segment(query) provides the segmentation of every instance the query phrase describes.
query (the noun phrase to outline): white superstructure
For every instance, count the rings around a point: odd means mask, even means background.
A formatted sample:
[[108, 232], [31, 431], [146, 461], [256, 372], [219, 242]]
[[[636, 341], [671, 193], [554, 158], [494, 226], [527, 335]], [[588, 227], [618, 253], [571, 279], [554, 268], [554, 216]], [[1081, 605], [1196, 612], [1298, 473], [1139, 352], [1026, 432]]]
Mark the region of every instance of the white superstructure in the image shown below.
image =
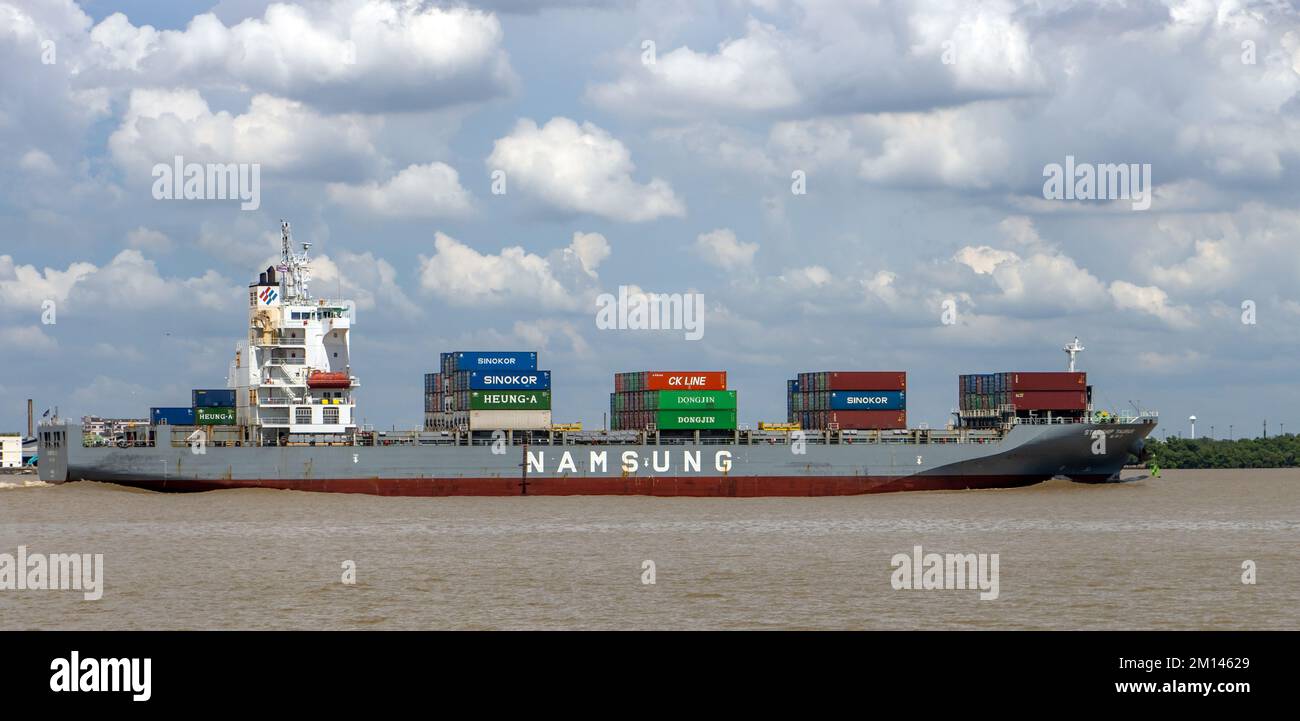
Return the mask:
[[244, 440], [258, 445], [309, 441], [332, 442], [356, 431], [354, 391], [359, 385], [350, 368], [350, 331], [355, 319], [355, 305], [352, 301], [315, 299], [308, 293], [310, 243], [302, 243], [302, 253], [292, 252], [289, 223], [282, 221], [282, 259], [280, 265], [268, 268], [249, 289], [249, 329], [247, 338], [238, 344], [228, 384], [237, 390], [237, 424], [246, 428]]

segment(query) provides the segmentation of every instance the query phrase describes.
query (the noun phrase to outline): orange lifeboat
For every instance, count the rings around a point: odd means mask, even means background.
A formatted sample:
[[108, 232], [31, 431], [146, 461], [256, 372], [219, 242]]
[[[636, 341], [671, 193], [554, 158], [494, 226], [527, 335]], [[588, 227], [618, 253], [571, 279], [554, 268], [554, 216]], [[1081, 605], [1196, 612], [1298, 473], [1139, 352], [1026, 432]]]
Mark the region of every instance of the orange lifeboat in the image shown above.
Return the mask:
[[351, 380], [347, 373], [341, 372], [334, 372], [314, 371], [308, 376], [307, 382], [308, 388], [333, 389], [345, 389], [351, 387]]

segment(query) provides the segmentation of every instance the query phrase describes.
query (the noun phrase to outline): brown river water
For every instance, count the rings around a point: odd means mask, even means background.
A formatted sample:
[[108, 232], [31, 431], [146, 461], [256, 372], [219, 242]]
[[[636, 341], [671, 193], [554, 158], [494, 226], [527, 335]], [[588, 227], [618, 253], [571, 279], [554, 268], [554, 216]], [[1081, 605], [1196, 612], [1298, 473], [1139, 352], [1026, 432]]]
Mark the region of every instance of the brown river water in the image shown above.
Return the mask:
[[[0, 629], [1292, 629], [1300, 629], [1300, 469], [1164, 472], [1162, 478], [1100, 486], [1057, 481], [1015, 490], [903, 493], [851, 497], [783, 499], [545, 498], [393, 498], [264, 490], [234, 490], [192, 494], [160, 494], [92, 483], [21, 486], [17, 477], [0, 477], [0, 554], [103, 553], [103, 598], [88, 601], [76, 590], [0, 589]], [[978, 589], [894, 590], [890, 558], [919, 545], [927, 552], [998, 554], [998, 597], [981, 601]], [[356, 583], [343, 583], [343, 561], [355, 562]], [[1255, 563], [1255, 584], [1242, 583], [1244, 561]], [[654, 562], [654, 584], [643, 583], [643, 561]]]

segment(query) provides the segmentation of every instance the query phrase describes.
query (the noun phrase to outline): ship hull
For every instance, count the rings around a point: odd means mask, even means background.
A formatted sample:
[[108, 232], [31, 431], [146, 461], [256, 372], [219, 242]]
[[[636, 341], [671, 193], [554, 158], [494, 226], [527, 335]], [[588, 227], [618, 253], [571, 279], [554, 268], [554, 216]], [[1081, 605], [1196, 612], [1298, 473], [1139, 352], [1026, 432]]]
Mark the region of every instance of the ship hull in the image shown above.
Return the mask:
[[[928, 490], [957, 490], [1023, 487], [1061, 476], [1089, 483], [1114, 479], [1131, 454], [1139, 454], [1153, 423], [1016, 426], [999, 441], [986, 443], [922, 443], [906, 442], [787, 445], [783, 444], [568, 445], [492, 448], [488, 446], [316, 447], [208, 448], [201, 455], [184, 448], [83, 448], [77, 445], [50, 448], [42, 453], [41, 478], [48, 481], [99, 481], [163, 492], [186, 492], [250, 488], [404, 496], [519, 496], [634, 495], [668, 497], [811, 497]], [[70, 426], [70, 437], [80, 437], [76, 426]], [[1098, 430], [1107, 439], [1098, 448]]]

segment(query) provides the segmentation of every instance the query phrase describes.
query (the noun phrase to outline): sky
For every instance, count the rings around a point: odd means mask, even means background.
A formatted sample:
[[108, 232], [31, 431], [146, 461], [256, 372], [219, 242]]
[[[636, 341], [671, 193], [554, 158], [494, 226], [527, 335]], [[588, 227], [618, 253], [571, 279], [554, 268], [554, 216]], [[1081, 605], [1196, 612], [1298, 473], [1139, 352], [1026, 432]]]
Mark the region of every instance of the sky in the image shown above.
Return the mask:
[[[416, 2], [412, 0], [339, 0], [335, 2], [0, 0], [0, 431], [24, 429], [26, 398], [66, 416], [145, 417], [150, 406], [187, 405], [191, 388], [223, 387], [236, 342], [247, 332], [247, 285], [279, 255], [279, 219], [291, 221], [296, 240], [313, 242], [313, 293], [357, 301], [352, 353], [360, 416], [380, 428], [420, 426], [422, 379], [445, 350], [535, 350], [554, 381], [554, 420], [600, 427], [615, 371], [728, 370], [743, 423], [785, 420], [785, 380], [804, 370], [906, 370], [909, 423], [943, 426], [956, 406], [958, 373], [1065, 369], [1064, 345], [1077, 335], [1098, 408], [1159, 410], [1163, 434], [1210, 433], [1243, 437], [1300, 426], [1300, 9], [1290, 2], [1028, 2], [793, 0]], [[623, 286], [635, 293], [703, 294], [703, 333], [598, 328], [598, 298]], [[257, 168], [258, 200], [158, 198], [157, 168], [176, 160]], [[1136, 194], [1054, 192], [1051, 168], [1132, 168]]]

